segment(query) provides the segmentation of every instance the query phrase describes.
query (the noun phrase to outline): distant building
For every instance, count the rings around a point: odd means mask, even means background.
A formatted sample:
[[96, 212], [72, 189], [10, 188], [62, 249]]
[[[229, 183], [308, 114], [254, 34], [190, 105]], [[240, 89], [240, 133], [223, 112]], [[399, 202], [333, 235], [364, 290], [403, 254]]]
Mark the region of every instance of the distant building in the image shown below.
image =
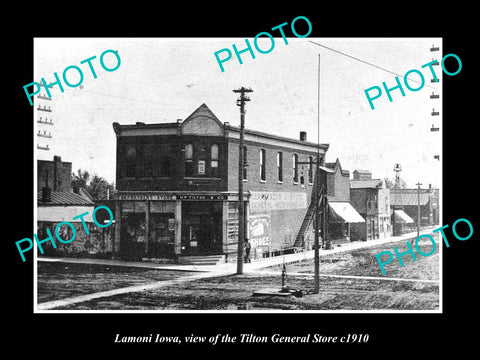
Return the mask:
[[[184, 257], [211, 255], [219, 255], [228, 260], [236, 258], [238, 239], [239, 128], [220, 121], [206, 105], [203, 104], [185, 119], [170, 123], [121, 125], [114, 122], [113, 127], [117, 137], [116, 210], [116, 225], [115, 247], [122, 257]], [[315, 175], [314, 161], [319, 151], [321, 166], [329, 145], [308, 142], [303, 131], [299, 139], [287, 138], [252, 130], [245, 129], [244, 143], [245, 167], [240, 174], [244, 185], [246, 224], [246, 235], [250, 240], [252, 257], [262, 257], [266, 253], [274, 254], [294, 247], [304, 218], [311, 212], [313, 180]]]
[[42, 191], [45, 187], [49, 187], [53, 191], [65, 192], [70, 192], [71, 190], [72, 163], [62, 161], [60, 156], [54, 155], [53, 161], [43, 160], [37, 160], [37, 191]]
[[[54, 161], [37, 160], [37, 235], [40, 241], [48, 237], [47, 228], [50, 231], [57, 246], [56, 250], [49, 241], [42, 244], [46, 255], [61, 256], [76, 256], [105, 255], [113, 252], [110, 233], [113, 226], [103, 229], [96, 227], [91, 216], [96, 204], [89, 198], [89, 194], [83, 191], [84, 196], [74, 193], [71, 187], [71, 174], [72, 164], [68, 162], [63, 162], [59, 156], [54, 156]], [[56, 238], [55, 229], [58, 224], [65, 221], [72, 223], [75, 229], [75, 239], [67, 244], [62, 243]], [[59, 236], [64, 240], [70, 240], [74, 234], [72, 230], [68, 225], [64, 225], [59, 228]], [[88, 215], [83, 217], [89, 233], [88, 235], [80, 219], [73, 220], [73, 218], [88, 211]], [[102, 221], [99, 215], [96, 221]]]
[[371, 173], [367, 171], [354, 170], [354, 177], [350, 182], [350, 190], [351, 202], [354, 207], [366, 221], [364, 224], [353, 224], [351, 230], [352, 236], [362, 240], [369, 240], [390, 237], [392, 234], [392, 230], [390, 218], [390, 191], [383, 180], [379, 179], [371, 179]]
[[354, 170], [353, 173], [353, 179], [358, 180], [369, 180], [372, 178], [372, 174], [371, 171], [367, 170]]
[[329, 210], [327, 220], [327, 240], [332, 244], [358, 240], [355, 233], [351, 235], [351, 224], [364, 224], [365, 220], [355, 209], [351, 204], [350, 185], [350, 172], [342, 169], [339, 159], [335, 162], [331, 163], [326, 163], [325, 166], [320, 168], [320, 183], [327, 183], [327, 197]]
[[424, 226], [439, 225], [439, 190], [431, 188], [418, 190], [419, 189], [391, 189], [391, 205], [392, 209], [400, 210], [407, 214], [412, 220], [411, 225], [407, 228], [416, 228], [418, 220], [418, 207], [420, 204], [420, 226]]

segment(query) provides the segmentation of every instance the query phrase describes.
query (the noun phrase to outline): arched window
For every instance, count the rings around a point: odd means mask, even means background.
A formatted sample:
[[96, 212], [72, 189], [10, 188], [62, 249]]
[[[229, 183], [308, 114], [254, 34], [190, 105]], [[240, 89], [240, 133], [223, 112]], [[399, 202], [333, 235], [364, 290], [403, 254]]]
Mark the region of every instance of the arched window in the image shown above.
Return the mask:
[[214, 177], [218, 177], [218, 161], [219, 149], [217, 144], [213, 144], [211, 147], [211, 162], [210, 160], [211, 176]]
[[278, 152], [277, 155], [277, 178], [278, 182], [283, 182], [283, 156], [282, 152]]
[[188, 142], [185, 146], [185, 175], [186, 177], [190, 177], [194, 175], [193, 153], [193, 144], [189, 143]]
[[293, 164], [293, 179], [294, 183], [298, 183], [299, 178], [298, 173], [298, 156], [297, 154], [293, 154], [292, 160]]
[[260, 180], [262, 181], [266, 181], [266, 160], [265, 162], [266, 153], [265, 149], [261, 149], [260, 152]]

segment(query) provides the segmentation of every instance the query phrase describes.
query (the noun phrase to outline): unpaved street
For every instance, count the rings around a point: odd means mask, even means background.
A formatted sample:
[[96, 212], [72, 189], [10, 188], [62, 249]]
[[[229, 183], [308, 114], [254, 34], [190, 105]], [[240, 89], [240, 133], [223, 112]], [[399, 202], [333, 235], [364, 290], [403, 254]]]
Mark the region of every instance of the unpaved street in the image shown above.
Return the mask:
[[[427, 257], [419, 257], [415, 263], [410, 256], [403, 257], [405, 267], [401, 267], [396, 260], [386, 267], [387, 274], [382, 276], [374, 255], [380, 251], [393, 249], [391, 243], [374, 247], [333, 254], [321, 257], [320, 275], [320, 294], [310, 294], [313, 287], [313, 260], [286, 265], [286, 285], [293, 288], [300, 289], [306, 294], [302, 297], [253, 296], [253, 291], [265, 288], [281, 288], [282, 265], [253, 271], [240, 276], [236, 275], [202, 278], [164, 286], [147, 290], [97, 298], [57, 308], [57, 310], [437, 310], [439, 306], [439, 252]], [[193, 275], [187, 272], [162, 270], [155, 270], [58, 263], [51, 264], [39, 263], [39, 280], [38, 289], [39, 303], [56, 299], [140, 284], [151, 284]]]

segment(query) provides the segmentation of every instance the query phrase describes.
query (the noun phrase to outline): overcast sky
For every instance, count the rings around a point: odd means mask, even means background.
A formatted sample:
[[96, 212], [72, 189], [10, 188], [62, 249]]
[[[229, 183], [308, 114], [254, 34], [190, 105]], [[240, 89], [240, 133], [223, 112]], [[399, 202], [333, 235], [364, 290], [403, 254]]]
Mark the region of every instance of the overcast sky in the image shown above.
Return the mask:
[[[440, 66], [434, 67], [440, 82], [432, 85], [430, 71], [420, 67], [433, 59], [441, 60], [442, 44], [440, 38], [363, 38], [307, 38], [288, 38], [289, 45], [285, 45], [282, 38], [275, 38], [275, 48], [268, 54], [257, 53], [253, 60], [248, 53], [242, 54], [243, 64], [239, 64], [235, 57], [224, 64], [225, 72], [221, 72], [213, 53], [223, 48], [231, 48], [234, 42], [240, 50], [244, 48], [245, 38], [190, 39], [180, 38], [36, 38], [34, 44], [35, 82], [44, 77], [47, 82], [54, 81], [53, 73], [57, 72], [60, 77], [67, 66], [76, 65], [83, 69], [85, 78], [81, 88], [64, 87], [64, 93], [53, 89], [52, 118], [55, 124], [51, 130], [53, 137], [49, 142], [50, 151], [37, 150], [37, 159], [52, 160], [55, 154], [72, 163], [73, 170], [80, 168], [115, 181], [116, 142], [112, 122], [121, 124], [174, 122], [178, 119], [184, 119], [204, 102], [221, 121], [239, 125], [239, 109], [236, 105], [237, 94], [231, 91], [244, 85], [254, 90], [246, 107], [246, 128], [298, 139], [299, 131], [306, 131], [308, 141], [317, 142], [318, 58], [320, 53], [320, 142], [330, 144], [325, 160], [332, 162], [339, 158], [344, 170], [370, 169], [374, 178], [394, 177], [393, 164], [400, 163], [403, 169], [401, 176], [411, 188], [418, 180], [425, 185], [441, 186], [441, 162], [433, 158], [442, 151], [441, 132], [429, 132], [433, 123], [441, 129], [442, 109], [442, 72]], [[374, 101], [375, 109], [371, 109], [363, 90], [384, 82], [391, 86], [395, 85], [395, 75], [312, 43], [308, 40], [313, 41], [402, 75], [412, 69], [421, 70], [425, 77], [425, 87], [413, 93], [404, 87], [405, 97], [397, 89], [392, 92], [393, 102], [389, 102], [386, 94]], [[106, 72], [100, 66], [98, 59], [106, 49], [117, 50], [122, 63], [116, 71]], [[80, 66], [80, 61], [97, 55], [93, 63], [98, 77], [94, 80], [86, 64]], [[430, 53], [431, 45], [440, 46], [440, 52]], [[429, 99], [432, 91], [440, 95], [440, 100]], [[269, 39], [259, 45], [264, 49], [269, 48]], [[430, 116], [433, 108], [441, 114], [436, 117]], [[69, 74], [73, 83], [75, 78], [72, 70]], [[105, 59], [114, 59], [111, 53]]]

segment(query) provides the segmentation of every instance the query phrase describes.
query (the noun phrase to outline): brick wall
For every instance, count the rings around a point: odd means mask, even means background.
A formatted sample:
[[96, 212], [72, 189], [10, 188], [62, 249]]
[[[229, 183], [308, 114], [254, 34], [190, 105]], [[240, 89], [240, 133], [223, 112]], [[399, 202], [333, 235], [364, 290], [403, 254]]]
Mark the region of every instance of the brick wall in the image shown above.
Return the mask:
[[51, 189], [55, 191], [71, 191], [72, 162], [62, 162], [60, 156], [54, 156], [54, 161], [37, 160], [37, 191], [41, 191], [46, 185], [46, 171], [48, 171], [48, 184]]
[[339, 168], [335, 173], [327, 175], [327, 191], [328, 197], [330, 201], [350, 201], [350, 183], [349, 176], [343, 176]]
[[[227, 148], [225, 139], [221, 137], [186, 135], [182, 137], [171, 135], [163, 136], [134, 136], [117, 138], [117, 190], [143, 191], [227, 191]], [[160, 176], [149, 176], [142, 168], [160, 167], [162, 163], [162, 157], [169, 157], [170, 176], [163, 176], [160, 169]], [[192, 165], [194, 172], [191, 177], [185, 178], [185, 154], [184, 149], [186, 143], [191, 143], [193, 147]], [[141, 152], [146, 144], [158, 144], [162, 152], [156, 160], [149, 159]], [[212, 173], [211, 162], [211, 147], [214, 143], [218, 145], [218, 164], [217, 173]], [[137, 157], [129, 162], [126, 156], [127, 146], [134, 146], [139, 149]], [[198, 166], [199, 160], [205, 161], [205, 175], [198, 174]], [[136, 167], [132, 173], [128, 174], [128, 170], [132, 166]]]
[[[257, 200], [251, 200], [251, 216], [263, 216], [268, 219], [269, 223], [268, 237], [271, 251], [292, 247], [311, 198], [313, 184], [309, 184], [307, 164], [298, 164], [298, 183], [293, 182], [293, 154], [297, 154], [299, 163], [308, 161], [309, 156], [316, 158], [316, 152], [295, 151], [291, 149], [245, 141], [247, 149], [247, 180], [243, 182], [245, 192], [250, 191], [257, 195]], [[239, 141], [230, 139], [228, 146], [228, 162], [229, 166], [228, 181], [228, 191], [238, 191], [238, 169]], [[259, 211], [252, 202], [258, 200], [258, 196], [265, 196], [266, 202], [271, 201], [273, 197], [278, 196], [277, 200], [273, 200], [273, 204], [268, 204], [265, 209]], [[265, 166], [266, 174], [265, 181], [261, 181], [260, 172], [260, 149], [265, 149]], [[277, 161], [277, 154], [280, 150], [283, 160], [282, 172], [284, 181], [278, 182]], [[250, 233], [251, 243], [255, 246], [255, 236]], [[304, 184], [302, 185], [300, 179], [303, 165]], [[275, 208], [275, 206], [286, 207], [281, 209]], [[281, 202], [281, 204], [275, 203], [275, 201]], [[274, 207], [269, 209], [270, 205]]]
[[[309, 198], [311, 193], [312, 185], [308, 183], [308, 164], [299, 164], [298, 174], [299, 179], [298, 183], [294, 183], [293, 178], [293, 154], [298, 154], [298, 162], [308, 162], [308, 156], [316, 157], [316, 152], [294, 151], [291, 149], [245, 141], [245, 145], [247, 148], [247, 179], [244, 183], [244, 191], [279, 191], [296, 192], [307, 191]], [[238, 191], [238, 167], [239, 145], [238, 140], [230, 139], [228, 146], [228, 191]], [[266, 180], [263, 183], [260, 178], [260, 156], [259, 154], [261, 149], [265, 149]], [[283, 181], [279, 184], [277, 173], [277, 153], [282, 151], [283, 163]], [[300, 176], [302, 172], [303, 165], [304, 187], [300, 182]], [[315, 166], [313, 166], [313, 171], [315, 170]]]
[[366, 207], [367, 195], [367, 189], [350, 189], [350, 200], [353, 207], [363, 216], [365, 215], [367, 211]]

